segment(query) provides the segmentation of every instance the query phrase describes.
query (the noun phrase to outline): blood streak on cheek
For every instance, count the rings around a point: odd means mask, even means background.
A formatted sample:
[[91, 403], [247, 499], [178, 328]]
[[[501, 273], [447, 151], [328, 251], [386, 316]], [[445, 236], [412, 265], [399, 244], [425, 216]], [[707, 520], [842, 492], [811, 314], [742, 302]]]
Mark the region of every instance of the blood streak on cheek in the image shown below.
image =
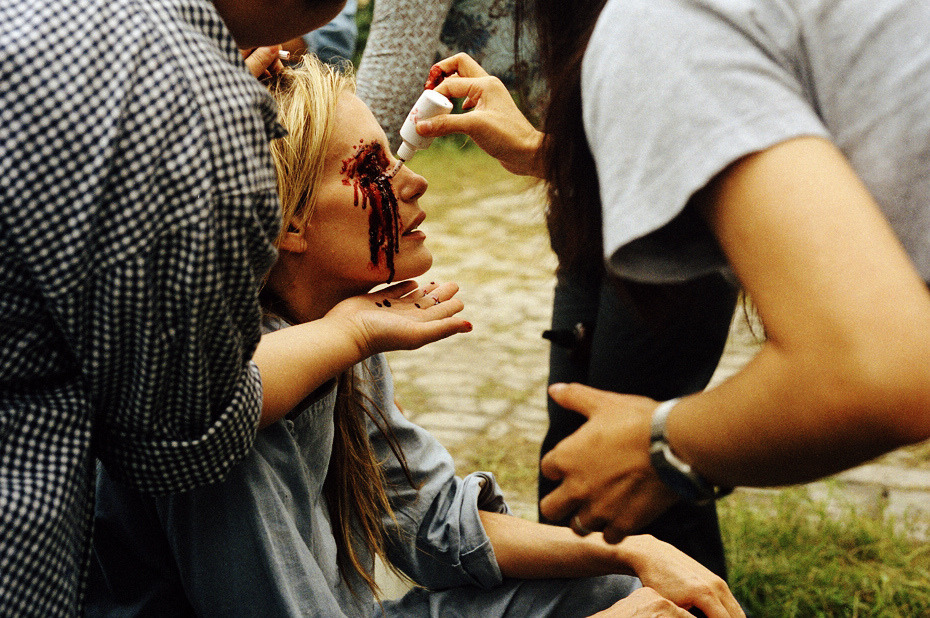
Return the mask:
[[382, 255], [389, 272], [388, 283], [393, 281], [395, 273], [394, 255], [399, 252], [399, 239], [402, 231], [400, 220], [398, 203], [391, 184], [389, 175], [390, 161], [381, 143], [365, 143], [362, 139], [356, 153], [342, 162], [343, 184], [352, 183], [354, 188], [354, 203], [369, 211], [369, 242], [371, 268], [376, 268], [380, 265]]
[[449, 72], [446, 72], [437, 65], [433, 65], [430, 70], [424, 88], [427, 90], [435, 89], [444, 79], [453, 74]]

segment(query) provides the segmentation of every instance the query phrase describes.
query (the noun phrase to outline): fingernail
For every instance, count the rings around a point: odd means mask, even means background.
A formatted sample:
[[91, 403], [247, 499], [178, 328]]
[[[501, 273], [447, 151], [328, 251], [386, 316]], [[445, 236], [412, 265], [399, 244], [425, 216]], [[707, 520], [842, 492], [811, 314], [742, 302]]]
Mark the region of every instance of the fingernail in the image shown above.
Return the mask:
[[466, 332], [471, 332], [473, 329], [473, 325], [469, 322], [467, 321], [464, 323], [467, 330]]
[[565, 389], [567, 385], [564, 383], [554, 383], [549, 386], [548, 391], [551, 394], [557, 394]]
[[417, 122], [416, 127], [417, 133], [422, 134], [430, 132], [432, 130], [433, 124], [431, 120], [422, 120]]

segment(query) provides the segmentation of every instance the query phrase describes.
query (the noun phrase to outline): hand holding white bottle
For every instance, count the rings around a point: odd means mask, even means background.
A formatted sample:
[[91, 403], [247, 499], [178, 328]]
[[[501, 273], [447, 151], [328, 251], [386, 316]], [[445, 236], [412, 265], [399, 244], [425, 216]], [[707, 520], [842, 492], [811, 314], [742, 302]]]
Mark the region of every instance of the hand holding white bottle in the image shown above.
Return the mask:
[[417, 121], [426, 119], [443, 114], [449, 114], [453, 108], [452, 102], [443, 95], [433, 90], [423, 90], [423, 92], [409, 113], [400, 131], [403, 142], [399, 147], [397, 153], [398, 159], [405, 162], [411, 158], [417, 150], [426, 149], [434, 138], [419, 135], [416, 130]]

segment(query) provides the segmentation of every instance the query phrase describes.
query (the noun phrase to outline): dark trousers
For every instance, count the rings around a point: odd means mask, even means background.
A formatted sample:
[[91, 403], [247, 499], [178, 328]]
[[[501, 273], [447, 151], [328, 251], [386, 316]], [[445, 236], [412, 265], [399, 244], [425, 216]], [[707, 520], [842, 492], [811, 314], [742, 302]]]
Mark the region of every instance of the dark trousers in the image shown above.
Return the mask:
[[[725, 343], [737, 296], [737, 290], [721, 276], [713, 275], [672, 289], [652, 307], [633, 302], [630, 295], [620, 293], [604, 276], [590, 274], [560, 278], [555, 291], [552, 331], [546, 336], [552, 340], [549, 382], [577, 382], [601, 389], [621, 393], [643, 395], [660, 401], [700, 391], [707, 385], [717, 365]], [[680, 502], [643, 530], [677, 547], [726, 580], [726, 566], [715, 505], [700, 507]], [[541, 448], [541, 456], [581, 426], [585, 419], [576, 412], [564, 409], [548, 399], [549, 427]], [[552, 491], [558, 484], [539, 474], [539, 498]], [[550, 522], [567, 526], [566, 521]]]

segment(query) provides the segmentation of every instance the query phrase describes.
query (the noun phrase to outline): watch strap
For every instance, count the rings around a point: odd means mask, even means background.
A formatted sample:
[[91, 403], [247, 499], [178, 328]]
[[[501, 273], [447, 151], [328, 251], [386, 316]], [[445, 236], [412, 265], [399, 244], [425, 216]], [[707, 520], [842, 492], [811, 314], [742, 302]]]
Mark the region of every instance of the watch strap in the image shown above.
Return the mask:
[[660, 479], [681, 497], [687, 501], [700, 505], [709, 503], [730, 493], [733, 489], [717, 487], [708, 482], [687, 463], [678, 457], [671, 448], [666, 437], [666, 425], [669, 414], [681, 398], [675, 398], [659, 404], [653, 412], [651, 426], [650, 460]]

